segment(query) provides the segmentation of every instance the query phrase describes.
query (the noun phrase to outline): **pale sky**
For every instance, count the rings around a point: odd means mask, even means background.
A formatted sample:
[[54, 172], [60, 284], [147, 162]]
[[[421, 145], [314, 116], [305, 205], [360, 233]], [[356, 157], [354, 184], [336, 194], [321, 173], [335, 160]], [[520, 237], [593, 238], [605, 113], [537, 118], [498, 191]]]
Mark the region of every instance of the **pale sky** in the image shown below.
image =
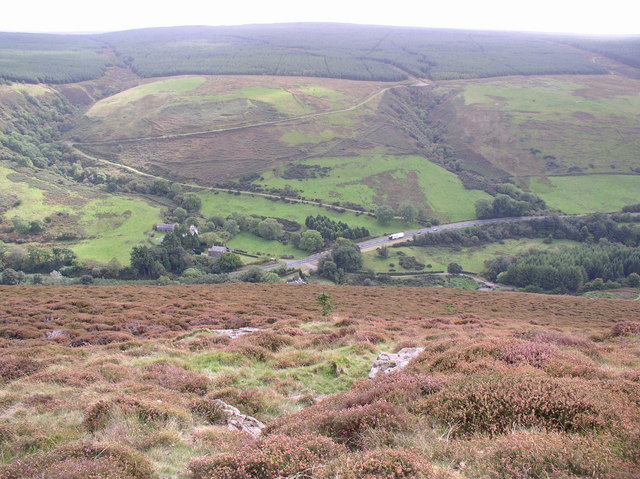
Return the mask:
[[636, 0], [612, 0], [593, 2], [585, 0], [405, 0], [380, 2], [375, 0], [322, 0], [318, 1], [290, 0], [214, 0], [203, 1], [189, 0], [163, 2], [159, 0], [104, 0], [99, 2], [83, 0], [25, 0], [5, 2], [0, 12], [0, 31], [61, 32], [98, 32], [162, 26], [193, 25], [237, 25], [258, 23], [309, 22], [330, 22], [446, 28], [604, 34], [640, 34]]

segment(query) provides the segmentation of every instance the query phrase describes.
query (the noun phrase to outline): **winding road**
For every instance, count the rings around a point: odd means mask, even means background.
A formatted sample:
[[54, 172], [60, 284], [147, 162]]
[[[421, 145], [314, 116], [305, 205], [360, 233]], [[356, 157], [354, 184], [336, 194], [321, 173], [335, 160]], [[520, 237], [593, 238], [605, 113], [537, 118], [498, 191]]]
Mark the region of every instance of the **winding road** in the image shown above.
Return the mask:
[[[394, 240], [390, 239], [388, 235], [378, 237], [366, 240], [357, 244], [360, 249], [364, 250], [379, 246], [405, 241], [418, 234], [427, 234], [445, 230], [458, 229], [474, 226], [478, 226], [490, 224], [516, 222], [529, 220], [538, 218], [546, 218], [551, 216], [524, 216], [520, 217], [500, 218], [477, 220], [472, 220], [441, 225], [423, 228], [406, 232], [402, 238]], [[285, 260], [287, 268], [303, 268], [308, 267], [323, 257], [332, 254], [330, 249], [306, 257], [301, 259], [289, 260]], [[274, 269], [280, 266], [281, 262], [276, 264], [263, 266], [264, 269]], [[559, 215], [562, 217], [572, 215]]]

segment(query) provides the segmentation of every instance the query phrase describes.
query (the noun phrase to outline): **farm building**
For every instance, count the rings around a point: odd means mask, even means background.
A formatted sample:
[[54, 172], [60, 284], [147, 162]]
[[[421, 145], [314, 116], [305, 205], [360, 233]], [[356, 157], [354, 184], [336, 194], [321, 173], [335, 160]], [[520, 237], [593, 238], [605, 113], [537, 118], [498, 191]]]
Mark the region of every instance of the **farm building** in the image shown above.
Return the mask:
[[227, 247], [221, 246], [213, 246], [209, 248], [208, 247], [207, 253], [209, 257], [213, 257], [215, 258], [219, 257], [224, 253], [228, 251]]
[[156, 231], [161, 232], [173, 232], [174, 230], [178, 225], [178, 223], [175, 223], [171, 224], [156, 224]]

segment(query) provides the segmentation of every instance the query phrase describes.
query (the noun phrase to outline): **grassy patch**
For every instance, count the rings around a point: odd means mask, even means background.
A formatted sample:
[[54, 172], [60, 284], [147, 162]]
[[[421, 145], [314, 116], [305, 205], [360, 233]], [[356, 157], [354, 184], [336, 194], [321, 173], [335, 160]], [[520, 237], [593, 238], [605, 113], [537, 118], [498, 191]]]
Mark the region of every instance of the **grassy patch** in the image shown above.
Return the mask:
[[331, 130], [324, 130], [317, 134], [314, 134], [296, 130], [288, 130], [282, 135], [280, 139], [290, 145], [296, 145], [306, 143], [317, 143], [335, 138], [339, 135]]
[[478, 285], [476, 281], [471, 278], [463, 276], [453, 276], [449, 278], [449, 284], [454, 287], [458, 289], [462, 289], [473, 290], [477, 289]]
[[134, 87], [99, 101], [87, 112], [87, 116], [92, 116], [103, 117], [108, 115], [116, 109], [124, 106], [129, 103], [139, 100], [149, 95], [162, 94], [168, 96], [178, 96], [182, 93], [188, 92], [195, 89], [205, 82], [207, 78], [200, 76], [184, 76], [186, 77], [171, 78], [148, 83]]
[[226, 216], [234, 212], [258, 215], [268, 217], [278, 217], [298, 222], [303, 225], [307, 216], [324, 215], [336, 221], [342, 221], [351, 226], [363, 226], [369, 229], [372, 235], [380, 235], [384, 233], [413, 228], [420, 226], [415, 224], [408, 225], [400, 221], [394, 221], [382, 226], [376, 219], [364, 214], [358, 215], [348, 211], [341, 213], [333, 210], [310, 204], [288, 203], [281, 201], [273, 201], [265, 197], [244, 195], [237, 195], [225, 193], [202, 192], [198, 194], [202, 200], [202, 214], [207, 217], [218, 214]]
[[637, 112], [640, 108], [640, 98], [636, 95], [638, 82], [627, 78], [602, 75], [597, 77], [544, 77], [514, 78], [465, 83], [461, 94], [464, 105], [455, 127], [468, 136], [466, 143], [494, 164], [515, 175], [538, 174], [543, 171], [553, 174], [585, 171], [594, 172], [627, 172], [636, 167], [640, 144], [637, 134], [640, 123]]
[[27, 93], [33, 96], [37, 96], [53, 92], [52, 88], [42, 85], [38, 85], [28, 84], [16, 83], [11, 85], [11, 87], [14, 91]]
[[241, 96], [250, 100], [262, 101], [273, 105], [279, 112], [291, 115], [297, 115], [311, 112], [313, 109], [303, 104], [291, 93], [283, 88], [270, 88], [258, 86], [244, 88], [240, 92]]
[[90, 202], [83, 210], [83, 217], [80, 223], [93, 238], [83, 241], [72, 247], [79, 257], [103, 262], [107, 262], [114, 258], [118, 259], [122, 264], [128, 264], [130, 251], [135, 246], [146, 239], [154, 224], [161, 222], [162, 218], [159, 208], [143, 200], [135, 198], [118, 196]]
[[459, 179], [452, 173], [422, 157], [411, 156], [367, 155], [358, 157], [318, 159], [314, 158], [300, 162], [304, 164], [317, 164], [323, 167], [330, 167], [331, 171], [327, 177], [296, 180], [279, 178], [274, 172], [267, 172], [263, 174], [265, 186], [281, 188], [289, 184], [293, 189], [300, 190], [306, 198], [321, 199], [328, 202], [338, 201], [355, 203], [373, 209], [379, 204], [386, 203], [396, 206], [404, 202], [410, 202], [419, 208], [434, 212], [444, 220], [454, 221], [475, 218], [474, 202], [488, 196], [482, 191], [465, 189]]
[[27, 220], [42, 219], [57, 212], [66, 212], [76, 218], [76, 230], [89, 238], [72, 245], [64, 242], [64, 247], [70, 247], [80, 258], [104, 262], [117, 258], [122, 264], [128, 264], [130, 251], [137, 244], [145, 240], [153, 225], [161, 221], [161, 211], [159, 207], [139, 198], [124, 195], [108, 196], [81, 186], [63, 187], [19, 174], [8, 168], [0, 167], [0, 188], [10, 192], [22, 201], [19, 205], [8, 210], [4, 216], [9, 219], [17, 215]]
[[549, 177], [546, 182], [539, 178], [530, 179], [530, 188], [545, 200], [548, 205], [567, 213], [586, 213], [602, 211], [606, 212], [619, 210], [626, 205], [637, 203], [640, 190], [640, 175], [635, 176], [627, 175], [588, 175], [588, 176], [556, 177]]
[[[461, 265], [467, 271], [479, 273], [484, 269], [484, 262], [499, 256], [512, 256], [520, 252], [526, 251], [532, 248], [543, 249], [556, 249], [561, 247], [576, 244], [567, 240], [555, 240], [551, 245], [544, 244], [542, 239], [522, 239], [518, 240], [504, 240], [503, 244], [495, 243], [473, 247], [456, 249], [447, 247], [411, 247], [389, 248], [389, 258], [379, 258], [376, 252], [372, 251], [364, 254], [364, 267], [379, 272], [388, 272], [392, 269], [398, 272], [404, 271], [399, 265], [399, 253], [408, 256], [413, 256], [420, 262], [427, 265], [423, 271], [446, 271], [449, 263], [455, 262]], [[427, 266], [431, 263], [431, 269]]]
[[302, 257], [308, 254], [289, 245], [286, 245], [278, 241], [272, 240], [266, 240], [250, 233], [246, 232], [241, 232], [226, 244], [230, 248], [243, 250], [251, 254], [265, 255], [274, 257], [278, 257], [282, 255], [290, 255], [296, 257]]

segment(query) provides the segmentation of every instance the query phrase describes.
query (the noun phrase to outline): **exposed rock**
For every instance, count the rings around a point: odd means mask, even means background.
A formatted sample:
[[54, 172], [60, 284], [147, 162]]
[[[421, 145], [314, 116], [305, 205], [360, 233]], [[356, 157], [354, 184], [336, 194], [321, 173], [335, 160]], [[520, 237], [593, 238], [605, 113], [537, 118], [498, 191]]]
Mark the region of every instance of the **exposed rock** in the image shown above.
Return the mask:
[[45, 332], [45, 338], [50, 339], [52, 339], [64, 337], [69, 337], [69, 335], [66, 331], [57, 329], [58, 330], [54, 330]]
[[266, 425], [252, 417], [241, 414], [239, 410], [233, 406], [230, 405], [219, 399], [215, 399], [214, 402], [218, 404], [222, 409], [225, 416], [226, 423], [229, 430], [245, 432], [255, 437], [259, 436], [262, 430]]
[[387, 374], [398, 371], [403, 368], [414, 358], [424, 351], [424, 348], [417, 347], [419, 348], [404, 348], [394, 354], [384, 352], [379, 354], [371, 369], [368, 377], [372, 379], [381, 374]]
[[224, 335], [228, 336], [230, 339], [234, 339], [242, 335], [254, 332], [259, 330], [258, 328], [248, 327], [243, 327], [238, 329], [222, 329], [213, 331], [213, 332]]

